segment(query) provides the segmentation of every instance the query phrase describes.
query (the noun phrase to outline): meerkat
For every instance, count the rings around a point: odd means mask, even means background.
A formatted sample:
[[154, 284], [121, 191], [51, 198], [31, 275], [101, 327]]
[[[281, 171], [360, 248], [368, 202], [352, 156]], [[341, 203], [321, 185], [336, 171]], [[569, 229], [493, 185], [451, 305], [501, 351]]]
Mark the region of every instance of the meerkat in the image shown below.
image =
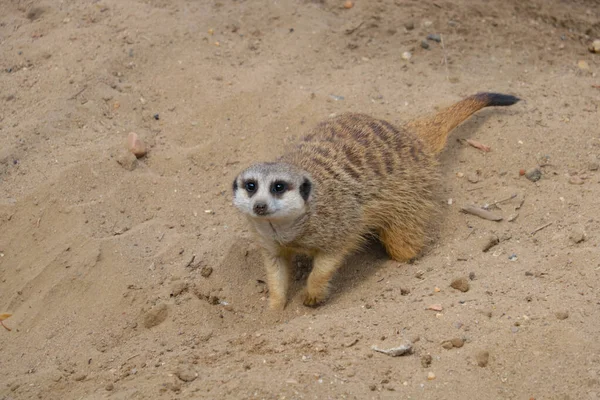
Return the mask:
[[487, 106], [508, 106], [520, 101], [516, 96], [494, 93], [479, 93], [462, 100], [432, 116], [419, 119], [397, 127], [385, 121], [358, 113], [346, 113], [321, 122], [288, 152], [274, 161], [254, 164], [238, 174], [233, 183], [233, 203], [247, 218], [262, 247], [266, 270], [270, 308], [282, 309], [286, 306], [292, 258], [297, 254], [312, 256], [313, 265], [303, 292], [303, 303], [307, 306], [316, 306], [325, 301], [328, 296], [331, 278], [347, 256], [360, 248], [372, 234], [376, 234], [391, 258], [399, 262], [407, 262], [417, 257], [425, 245], [427, 224], [435, 210], [434, 192], [439, 179], [437, 155], [444, 149], [449, 132], [477, 111]]

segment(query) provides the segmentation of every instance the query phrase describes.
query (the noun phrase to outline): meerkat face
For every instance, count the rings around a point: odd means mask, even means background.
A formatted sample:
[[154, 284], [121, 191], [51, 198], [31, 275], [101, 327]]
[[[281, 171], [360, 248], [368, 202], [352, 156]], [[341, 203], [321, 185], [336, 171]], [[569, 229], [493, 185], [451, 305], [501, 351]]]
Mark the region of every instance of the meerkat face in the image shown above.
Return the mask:
[[312, 182], [308, 174], [294, 169], [289, 165], [282, 163], [264, 163], [254, 165], [239, 174], [233, 182], [233, 202], [236, 207], [248, 216], [254, 219], [281, 220], [295, 219], [305, 213], [312, 193]]

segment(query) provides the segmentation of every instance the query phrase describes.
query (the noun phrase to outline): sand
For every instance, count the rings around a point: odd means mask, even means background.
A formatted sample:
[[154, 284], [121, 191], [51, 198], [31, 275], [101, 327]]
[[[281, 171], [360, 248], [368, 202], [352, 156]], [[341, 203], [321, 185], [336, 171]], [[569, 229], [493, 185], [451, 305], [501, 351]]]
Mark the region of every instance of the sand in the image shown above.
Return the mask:
[[[356, 0], [350, 9], [341, 1], [264, 0], [2, 1], [0, 11], [0, 313], [13, 313], [0, 328], [0, 399], [380, 399], [596, 399], [600, 397], [600, 276], [599, 155], [600, 55], [588, 52], [589, 43], [600, 37], [600, 9], [596, 1]], [[289, 144], [331, 114], [356, 110], [399, 124], [480, 91], [509, 93], [524, 99], [514, 107], [483, 110], [455, 130], [441, 159], [443, 176], [434, 241], [413, 265], [391, 262], [377, 242], [349, 259], [334, 279], [331, 299], [316, 310], [302, 306], [300, 295], [307, 268], [299, 268], [287, 308], [281, 313], [269, 312], [261, 258], [245, 223], [231, 204], [231, 183], [238, 172], [252, 162], [274, 159]], [[139, 160], [125, 150], [128, 133], [135, 132], [149, 149]], [[475, 204], [504, 217], [494, 222], [461, 212], [461, 208]], [[394, 357], [372, 350], [394, 348], [410, 342], [412, 353]], [[534, 183], [518, 172], [539, 167], [542, 177]], [[431, 34], [441, 34], [442, 43], [428, 40], [429, 50], [420, 45]], [[467, 144], [467, 138], [491, 147], [488, 153]], [[456, 278], [467, 284], [467, 292], [450, 287]]]

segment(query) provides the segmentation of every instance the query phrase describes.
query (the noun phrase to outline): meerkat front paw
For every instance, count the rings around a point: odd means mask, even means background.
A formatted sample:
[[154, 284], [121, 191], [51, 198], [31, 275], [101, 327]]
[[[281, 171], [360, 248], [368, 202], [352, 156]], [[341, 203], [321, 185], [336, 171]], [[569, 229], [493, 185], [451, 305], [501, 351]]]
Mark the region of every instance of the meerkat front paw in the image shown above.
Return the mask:
[[273, 296], [269, 298], [269, 308], [273, 311], [282, 311], [285, 309], [286, 303], [285, 299], [278, 297]]
[[305, 290], [302, 296], [304, 305], [310, 307], [316, 307], [322, 304], [326, 299], [326, 293], [311, 293], [307, 290]]

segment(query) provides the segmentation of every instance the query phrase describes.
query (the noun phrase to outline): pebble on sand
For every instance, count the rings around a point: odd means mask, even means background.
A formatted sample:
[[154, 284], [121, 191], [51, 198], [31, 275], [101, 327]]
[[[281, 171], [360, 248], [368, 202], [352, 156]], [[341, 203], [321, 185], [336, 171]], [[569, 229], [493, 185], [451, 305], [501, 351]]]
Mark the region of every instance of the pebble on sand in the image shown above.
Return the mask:
[[406, 51], [402, 53], [402, 59], [406, 60], [410, 60], [412, 56], [412, 53], [408, 51]]
[[581, 177], [577, 176], [571, 176], [569, 179], [569, 183], [575, 185], [583, 185], [584, 183], [584, 181]]
[[349, 9], [351, 9], [354, 5], [354, 3], [352, 1], [348, 0], [344, 2], [344, 8]]
[[432, 372], [428, 372], [427, 377], [428, 380], [432, 380], [436, 379], [436, 375]]
[[593, 53], [600, 54], [600, 39], [596, 39], [590, 45], [588, 49], [589, 49], [589, 51]]
[[529, 180], [533, 182], [540, 180], [542, 174], [539, 168], [535, 167], [536, 168], [531, 168], [525, 171], [525, 177]]
[[586, 236], [585, 231], [579, 228], [574, 228], [569, 237], [570, 240], [574, 243], [580, 243], [586, 240]]
[[490, 249], [498, 244], [499, 244], [500, 240], [498, 236], [494, 234], [491, 234], [485, 238], [483, 242], [482, 251], [485, 252], [489, 251]]
[[139, 137], [136, 132], [130, 132], [127, 139], [127, 146], [128, 150], [138, 158], [145, 156], [147, 152], [147, 146]]
[[198, 376], [198, 375], [194, 369], [189, 365], [180, 365], [175, 373], [176, 376], [181, 380], [185, 382], [191, 382], [195, 380]]
[[486, 367], [488, 364], [489, 360], [489, 356], [490, 356], [488, 351], [478, 351], [475, 356], [478, 366], [482, 367]]
[[421, 357], [421, 364], [423, 368], [427, 368], [431, 365], [432, 361], [432, 356], [428, 354]]
[[450, 285], [453, 288], [462, 292], [466, 292], [469, 290], [470, 286], [467, 278], [463, 277], [461, 277], [453, 280]]
[[168, 309], [166, 304], [162, 303], [156, 306], [146, 313], [143, 323], [146, 328], [151, 328], [158, 325], [166, 320], [168, 313]]
[[560, 320], [564, 320], [568, 318], [569, 316], [569, 315], [568, 311], [559, 311], [555, 313], [556, 318]]
[[125, 169], [129, 171], [133, 171], [136, 168], [137, 164], [137, 157], [131, 153], [124, 150], [123, 149], [123, 153], [119, 155], [116, 159], [117, 163], [123, 167]]

